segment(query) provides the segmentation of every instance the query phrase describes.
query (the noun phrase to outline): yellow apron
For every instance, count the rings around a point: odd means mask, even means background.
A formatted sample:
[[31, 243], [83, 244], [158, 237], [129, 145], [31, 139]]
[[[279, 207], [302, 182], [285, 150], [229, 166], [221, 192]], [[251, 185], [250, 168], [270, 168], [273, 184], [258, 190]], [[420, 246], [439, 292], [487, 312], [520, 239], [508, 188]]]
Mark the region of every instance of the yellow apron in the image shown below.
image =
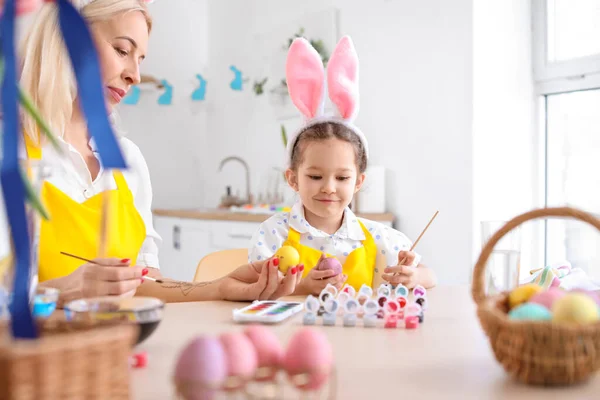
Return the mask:
[[[89, 259], [97, 258], [100, 242], [100, 231], [103, 197], [103, 193], [98, 194], [81, 203], [76, 202], [49, 182], [44, 182], [41, 192], [41, 199], [50, 214], [50, 220], [41, 220], [38, 260], [40, 282], [69, 275], [77, 269], [84, 262], [59, 254], [65, 252]], [[110, 202], [107, 237], [107, 257], [130, 259], [134, 264], [146, 236], [146, 226], [135, 206], [132, 194], [121, 172], [115, 170], [113, 174], [117, 188], [106, 193], [106, 199]], [[28, 135], [24, 135], [28, 157], [32, 159], [41, 159], [41, 149], [32, 142]]]
[[[362, 230], [366, 239], [362, 242], [363, 246], [352, 251], [347, 257], [343, 267], [343, 271], [348, 277], [346, 283], [352, 286], [358, 291], [363, 283], [372, 287], [375, 266], [377, 255], [377, 247], [373, 238], [363, 224], [359, 221]], [[300, 258], [300, 263], [305, 265], [303, 277], [306, 277], [310, 270], [315, 267], [320, 257], [323, 252], [302, 244], [300, 244], [300, 233], [290, 227], [287, 239], [283, 245], [293, 246], [299, 252]]]

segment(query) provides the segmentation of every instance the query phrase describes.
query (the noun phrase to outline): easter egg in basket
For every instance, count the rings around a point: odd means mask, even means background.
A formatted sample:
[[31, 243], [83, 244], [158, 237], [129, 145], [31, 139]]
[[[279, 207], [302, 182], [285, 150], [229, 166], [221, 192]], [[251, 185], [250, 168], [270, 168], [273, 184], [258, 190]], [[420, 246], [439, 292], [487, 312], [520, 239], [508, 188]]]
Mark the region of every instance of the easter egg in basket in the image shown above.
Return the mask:
[[600, 317], [598, 307], [595, 300], [583, 293], [568, 293], [554, 303], [552, 309], [553, 317], [553, 321], [561, 323], [574, 324], [584, 324], [598, 321]]
[[542, 287], [536, 284], [528, 284], [519, 286], [512, 290], [509, 295], [509, 304], [510, 310], [517, 306], [528, 301], [534, 295], [542, 291], [543, 289]]
[[509, 313], [509, 318], [513, 320], [552, 320], [552, 313], [547, 308], [540, 304], [532, 303], [524, 303], [512, 309]]
[[544, 306], [546, 309], [551, 310], [553, 305], [555, 301], [563, 297], [567, 292], [562, 289], [556, 287], [552, 287], [547, 290], [539, 292], [540, 293], [535, 294], [530, 298], [528, 302], [538, 304]]

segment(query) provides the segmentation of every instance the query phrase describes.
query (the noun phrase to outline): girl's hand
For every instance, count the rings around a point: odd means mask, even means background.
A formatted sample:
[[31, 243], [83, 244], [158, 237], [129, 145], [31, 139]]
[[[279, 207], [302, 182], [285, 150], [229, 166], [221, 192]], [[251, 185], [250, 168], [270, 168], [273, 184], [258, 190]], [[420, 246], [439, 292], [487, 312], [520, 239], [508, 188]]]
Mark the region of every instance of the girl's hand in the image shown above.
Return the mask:
[[409, 289], [414, 288], [420, 281], [420, 268], [413, 267], [402, 265], [403, 266], [389, 267], [385, 268], [382, 278], [386, 281], [395, 286], [401, 284], [405, 286]]
[[394, 267], [389, 267], [385, 268], [382, 278], [393, 285], [402, 284], [408, 288], [411, 289], [419, 283], [419, 273], [418, 268], [412, 267], [416, 257], [415, 253], [411, 251], [400, 251], [398, 254], [398, 265]]
[[329, 284], [331, 284], [336, 287], [339, 291], [348, 278], [346, 274], [335, 274], [333, 270], [329, 269], [323, 270], [318, 270], [314, 267], [303, 280], [295, 293], [299, 295], [306, 295], [310, 294], [315, 295], [319, 295], [322, 290]]

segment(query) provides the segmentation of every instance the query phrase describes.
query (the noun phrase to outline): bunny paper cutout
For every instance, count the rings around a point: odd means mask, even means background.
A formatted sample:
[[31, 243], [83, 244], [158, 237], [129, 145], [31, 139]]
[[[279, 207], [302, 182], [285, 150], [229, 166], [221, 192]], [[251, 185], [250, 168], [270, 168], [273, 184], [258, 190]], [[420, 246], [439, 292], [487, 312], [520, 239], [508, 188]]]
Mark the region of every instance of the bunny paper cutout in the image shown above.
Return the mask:
[[[316, 124], [326, 122], [333, 122], [343, 124], [357, 134], [363, 145], [368, 158], [368, 145], [365, 136], [353, 123], [358, 113], [359, 105], [358, 76], [359, 76], [358, 57], [350, 37], [344, 36], [337, 44], [328, 63], [326, 72], [319, 54], [305, 38], [296, 38], [289, 49], [286, 64], [286, 78], [290, 97], [293, 103], [305, 119], [305, 125], [296, 132], [291, 135], [288, 141], [288, 159], [291, 160], [292, 151], [299, 136], [303, 131]], [[331, 116], [325, 115], [324, 108], [326, 91], [335, 108], [335, 115]]]

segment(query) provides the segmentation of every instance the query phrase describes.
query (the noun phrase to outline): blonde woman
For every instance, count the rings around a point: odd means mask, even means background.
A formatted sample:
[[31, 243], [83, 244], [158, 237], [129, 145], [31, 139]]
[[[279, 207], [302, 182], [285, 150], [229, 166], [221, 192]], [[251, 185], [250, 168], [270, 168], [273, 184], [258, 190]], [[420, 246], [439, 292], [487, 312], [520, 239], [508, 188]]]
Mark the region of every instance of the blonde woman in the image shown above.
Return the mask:
[[[26, 146], [25, 158], [40, 159], [52, 166], [52, 174], [43, 187], [42, 197], [52, 219], [41, 223], [39, 251], [39, 286], [55, 287], [61, 290], [61, 304], [74, 299], [93, 296], [138, 294], [157, 297], [172, 302], [222, 299], [231, 300], [271, 299], [292, 293], [299, 282], [301, 273], [282, 276], [277, 267], [277, 260], [269, 260], [241, 266], [231, 274], [213, 282], [195, 283], [165, 280], [163, 284], [141, 279], [145, 275], [159, 279], [158, 248], [161, 239], [153, 228], [151, 209], [152, 191], [148, 168], [140, 149], [128, 139], [119, 136], [119, 143], [129, 169], [122, 171], [105, 171], [89, 137], [86, 121], [78, 103], [77, 87], [59, 26], [57, 5], [46, 2], [39, 10], [21, 47], [21, 86], [31, 97], [52, 130], [60, 136], [61, 154], [40, 137], [35, 121], [27, 115], [21, 116]], [[107, 110], [111, 115], [132, 86], [140, 82], [140, 66], [146, 56], [152, 20], [143, 0], [81, 0], [73, 2], [89, 24], [99, 58]], [[100, 216], [104, 197], [110, 197], [110, 226], [105, 245], [109, 258], [96, 258], [93, 263], [85, 263], [60, 253], [65, 252], [92, 259], [99, 249]]]

